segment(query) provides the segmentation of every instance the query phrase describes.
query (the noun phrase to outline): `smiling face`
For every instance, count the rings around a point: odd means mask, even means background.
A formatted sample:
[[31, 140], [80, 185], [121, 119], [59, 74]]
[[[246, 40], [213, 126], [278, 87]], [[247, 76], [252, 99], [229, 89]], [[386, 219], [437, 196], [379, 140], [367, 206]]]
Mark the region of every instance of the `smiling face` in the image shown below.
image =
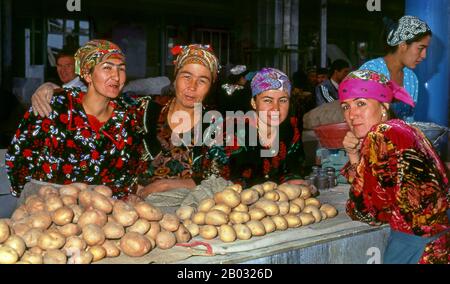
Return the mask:
[[373, 99], [369, 99], [360, 98], [356, 99], [350, 99], [346, 100], [341, 103], [341, 107], [346, 121], [351, 130], [359, 140], [365, 137], [373, 126], [385, 121], [388, 119], [387, 110], [389, 106], [387, 104], [383, 104]]
[[123, 60], [115, 58], [110, 58], [96, 65], [91, 73], [84, 78], [88, 84], [88, 92], [92, 87], [96, 93], [107, 98], [113, 99], [119, 96], [122, 89], [123, 89], [126, 79], [126, 68], [125, 63]]
[[429, 45], [431, 40], [431, 36], [429, 35], [420, 40], [412, 43], [411, 44], [401, 43], [399, 47], [399, 51], [402, 59], [403, 64], [407, 67], [413, 69], [425, 59], [427, 54], [427, 49]]
[[[282, 123], [286, 119], [288, 115], [289, 105], [289, 98], [288, 94], [282, 91], [276, 90], [268, 90], [256, 96], [256, 98], [252, 99], [252, 106], [256, 111], [260, 120], [264, 123], [269, 126], [276, 126]], [[266, 114], [263, 112], [267, 112]]]
[[209, 91], [212, 83], [211, 72], [209, 69], [202, 65], [198, 64], [186, 64], [177, 73], [175, 81], [176, 103], [180, 105], [184, 108], [194, 108], [196, 103], [202, 103]]
[[77, 76], [75, 73], [75, 67], [74, 69], [75, 64], [75, 60], [73, 56], [62, 56], [57, 59], [56, 66], [58, 75], [62, 83], [64, 84], [68, 83], [73, 80]]

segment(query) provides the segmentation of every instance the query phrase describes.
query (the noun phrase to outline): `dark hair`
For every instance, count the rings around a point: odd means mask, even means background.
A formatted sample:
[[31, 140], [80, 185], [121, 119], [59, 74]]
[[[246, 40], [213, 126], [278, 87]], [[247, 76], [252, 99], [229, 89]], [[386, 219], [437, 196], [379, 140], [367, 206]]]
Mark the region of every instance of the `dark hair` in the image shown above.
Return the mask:
[[74, 53], [71, 51], [65, 50], [61, 50], [55, 57], [56, 63], [60, 58], [65, 57], [69, 57], [74, 58]]
[[328, 69], [326, 68], [318, 68], [316, 72], [318, 76], [319, 75], [324, 75], [322, 74], [328, 75], [329, 73]]
[[333, 75], [335, 71], [339, 71], [345, 68], [349, 68], [350, 66], [348, 62], [342, 59], [338, 59], [333, 62], [332, 63], [330, 69], [330, 74]]
[[[428, 36], [432, 36], [432, 31], [428, 31], [418, 34], [413, 38], [404, 42], [408, 45], [411, 45], [412, 43], [421, 41], [424, 38]], [[399, 45], [393, 46], [388, 45], [386, 41], [385, 43], [385, 51], [387, 54], [391, 54], [395, 53], [398, 49]]]

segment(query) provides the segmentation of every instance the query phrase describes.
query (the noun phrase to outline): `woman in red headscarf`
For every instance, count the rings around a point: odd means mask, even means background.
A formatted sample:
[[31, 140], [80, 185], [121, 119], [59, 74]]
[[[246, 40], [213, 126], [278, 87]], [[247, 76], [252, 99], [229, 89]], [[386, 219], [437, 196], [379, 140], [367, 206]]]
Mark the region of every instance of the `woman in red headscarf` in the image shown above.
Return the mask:
[[398, 100], [414, 107], [412, 99], [405, 90], [381, 74], [367, 70], [359, 70], [349, 74], [339, 87], [339, 97], [344, 115], [350, 130], [344, 139], [343, 144], [349, 156], [349, 162], [342, 170], [342, 174], [346, 176], [351, 185], [350, 194], [347, 204], [347, 214], [353, 219], [375, 225], [387, 223], [391, 226], [391, 233], [384, 256], [384, 263], [450, 263], [449, 202], [449, 186], [444, 165], [423, 133], [419, 130], [398, 119], [389, 119], [388, 111], [392, 100]]

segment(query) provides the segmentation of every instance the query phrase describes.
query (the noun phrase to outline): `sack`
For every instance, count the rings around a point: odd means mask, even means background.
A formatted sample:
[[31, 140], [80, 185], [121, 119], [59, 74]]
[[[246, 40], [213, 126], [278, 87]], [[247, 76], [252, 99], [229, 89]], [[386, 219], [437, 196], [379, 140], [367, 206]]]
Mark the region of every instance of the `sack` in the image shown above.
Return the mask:
[[304, 129], [313, 129], [317, 127], [317, 126], [331, 124], [340, 123], [345, 121], [339, 101], [334, 101], [332, 102], [323, 104], [320, 106], [315, 108], [307, 113], [303, 117], [303, 125]]

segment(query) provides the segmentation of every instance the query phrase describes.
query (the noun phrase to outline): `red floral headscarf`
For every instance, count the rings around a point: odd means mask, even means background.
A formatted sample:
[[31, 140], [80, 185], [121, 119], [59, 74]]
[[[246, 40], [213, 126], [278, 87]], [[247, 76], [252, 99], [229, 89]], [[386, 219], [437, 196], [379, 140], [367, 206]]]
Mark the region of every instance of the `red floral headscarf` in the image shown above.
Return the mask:
[[212, 48], [208, 45], [193, 44], [188, 46], [175, 46], [172, 50], [172, 54], [178, 58], [174, 61], [175, 67], [175, 77], [181, 68], [188, 64], [199, 64], [204, 66], [210, 70], [213, 82], [215, 82], [217, 79], [219, 67], [219, 63], [218, 59], [214, 54]]

